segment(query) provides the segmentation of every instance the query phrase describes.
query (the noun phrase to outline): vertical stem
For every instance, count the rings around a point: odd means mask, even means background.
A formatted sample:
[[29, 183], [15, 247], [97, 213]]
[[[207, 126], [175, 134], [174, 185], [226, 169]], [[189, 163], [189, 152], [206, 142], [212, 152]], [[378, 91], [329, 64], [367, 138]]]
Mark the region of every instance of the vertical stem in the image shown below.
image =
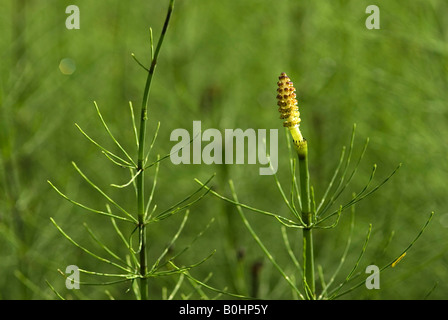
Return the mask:
[[302, 219], [306, 226], [303, 231], [304, 269], [304, 281], [305, 291], [310, 292], [313, 298], [315, 294], [314, 261], [313, 241], [312, 234], [312, 216], [309, 177], [308, 162], [308, 149], [306, 140], [304, 139], [298, 143], [297, 150], [299, 161], [300, 182], [302, 207]]
[[[158, 55], [166, 33], [171, 15], [174, 5], [174, 0], [170, 0], [168, 11], [160, 37], [155, 51], [151, 61], [151, 65], [149, 69], [142, 102], [139, 133], [139, 143], [138, 154], [137, 171], [141, 171], [137, 178], [137, 207], [138, 217], [139, 237], [140, 251], [139, 255], [140, 265], [140, 294], [142, 300], [148, 300], [148, 280], [146, 276], [147, 272], [146, 232], [145, 215], [144, 184], [144, 150], [146, 131], [148, 104], [149, 94], [152, 80], [157, 62]], [[152, 54], [152, 47], [151, 49], [151, 56]]]

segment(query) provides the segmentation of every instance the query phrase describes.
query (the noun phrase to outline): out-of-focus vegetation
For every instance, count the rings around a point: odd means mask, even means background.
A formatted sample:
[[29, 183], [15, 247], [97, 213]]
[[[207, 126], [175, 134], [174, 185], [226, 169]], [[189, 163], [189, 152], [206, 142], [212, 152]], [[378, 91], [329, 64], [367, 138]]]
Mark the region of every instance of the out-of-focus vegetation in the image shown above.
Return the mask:
[[[284, 71], [295, 81], [302, 120], [301, 128], [309, 143], [311, 178], [317, 196], [322, 195], [339, 158], [341, 147], [348, 144], [353, 123], [357, 124], [355, 153], [360, 153], [365, 138], [370, 137], [369, 147], [351, 189], [357, 193], [367, 180], [373, 163], [378, 164], [377, 182], [402, 162], [402, 168], [380, 191], [357, 206], [352, 248], [343, 267], [340, 279], [350, 271], [361, 249], [369, 222], [374, 226], [371, 239], [359, 271], [363, 272], [368, 264], [385, 265], [413, 240], [432, 210], [437, 213], [425, 233], [396, 267], [381, 274], [381, 290], [369, 290], [363, 287], [343, 297], [349, 299], [423, 299], [430, 293], [429, 298], [445, 300], [448, 296], [448, 148], [448, 19], [448, 3], [443, 0], [377, 3], [381, 11], [381, 30], [368, 30], [365, 25], [367, 1], [178, 0], [159, 60], [150, 98], [149, 138], [160, 120], [161, 127], [154, 151], [162, 155], [168, 154], [175, 143], [170, 141], [170, 132], [178, 127], [192, 131], [192, 120], [202, 120], [202, 129], [265, 128], [282, 129], [275, 101], [277, 76]], [[143, 62], [149, 62], [149, 26], [158, 37], [165, 16], [167, 1], [79, 1], [81, 24], [79, 30], [67, 30], [65, 24], [67, 3], [59, 1], [2, 0], [0, 6], [0, 299], [52, 299], [57, 298], [47, 285], [48, 280], [64, 297], [108, 299], [105, 289], [118, 299], [133, 298], [124, 285], [66, 290], [64, 278], [56, 271], [72, 264], [98, 271], [97, 262], [64, 239], [50, 221], [51, 216], [79, 243], [91, 243], [82, 222], [99, 231], [103, 240], [119, 252], [121, 243], [101, 217], [92, 216], [59, 197], [46, 182], [48, 178], [73, 198], [98, 208], [104, 208], [104, 199], [82, 180], [69, 163], [73, 160], [97, 183], [124, 203], [135, 205], [132, 190], [123, 193], [110, 187], [110, 183], [125, 183], [128, 171], [115, 168], [76, 128], [75, 122], [99, 141], [106, 141], [104, 129], [98, 123], [93, 101], [97, 101], [111, 129], [125, 147], [132, 147], [133, 137], [128, 101], [140, 106], [146, 74], [131, 58], [131, 51]], [[214, 216], [217, 220], [183, 257], [186, 264], [198, 261], [215, 249], [217, 254], [192, 272], [200, 280], [213, 273], [208, 284], [234, 292], [250, 292], [252, 267], [259, 268], [260, 297], [267, 299], [290, 299], [290, 289], [265, 258], [242, 224], [235, 209], [208, 195], [191, 209], [191, 216], [178, 246], [189, 243]], [[194, 177], [204, 181], [215, 172], [214, 187], [222, 193], [229, 194], [226, 180], [233, 179], [241, 202], [287, 215], [272, 176], [259, 176], [258, 165], [173, 165], [168, 159], [161, 164], [156, 200], [160, 207], [171, 204], [197, 188]], [[347, 237], [349, 215], [342, 217], [340, 228], [315, 232], [315, 261], [329, 276], [337, 266]], [[279, 226], [267, 217], [247, 212], [248, 218], [288, 272], [294, 272], [282, 244]], [[148, 230], [150, 259], [160, 253], [176, 231], [182, 217], [178, 215]], [[288, 156], [284, 133], [279, 129], [279, 177], [288, 185]], [[164, 287], [173, 288], [176, 278], [161, 278], [150, 281], [150, 297], [160, 298]], [[62, 75], [58, 65], [63, 58], [71, 58], [77, 66], [73, 75]]]

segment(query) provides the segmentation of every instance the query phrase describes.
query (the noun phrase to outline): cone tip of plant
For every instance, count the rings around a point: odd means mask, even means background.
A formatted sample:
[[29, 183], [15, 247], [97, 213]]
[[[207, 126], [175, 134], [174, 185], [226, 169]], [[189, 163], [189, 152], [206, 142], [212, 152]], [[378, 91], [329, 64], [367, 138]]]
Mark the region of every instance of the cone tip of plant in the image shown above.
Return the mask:
[[298, 106], [298, 102], [296, 98], [296, 90], [293, 83], [286, 73], [282, 72], [279, 77], [279, 81], [277, 83], [278, 86], [277, 91], [277, 100], [278, 110], [280, 114], [280, 118], [284, 119], [283, 126], [289, 128], [295, 144], [297, 146], [298, 143], [304, 140], [302, 135], [299, 129], [300, 122], [301, 122], [299, 109]]
[[301, 120], [299, 111], [297, 106], [298, 102], [296, 98], [295, 88], [291, 80], [284, 71], [279, 75], [279, 80], [277, 83], [278, 87], [277, 92], [277, 105], [279, 106], [280, 118], [285, 120], [282, 126], [290, 128], [293, 127], [298, 126]]

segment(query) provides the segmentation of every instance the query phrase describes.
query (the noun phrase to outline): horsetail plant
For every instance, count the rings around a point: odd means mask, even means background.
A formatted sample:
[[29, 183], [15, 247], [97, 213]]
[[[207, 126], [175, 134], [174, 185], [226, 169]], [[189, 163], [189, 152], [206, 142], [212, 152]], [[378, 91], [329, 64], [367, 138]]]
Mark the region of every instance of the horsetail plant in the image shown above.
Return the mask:
[[[80, 268], [79, 271], [86, 274], [113, 279], [109, 281], [103, 281], [96, 284], [105, 285], [131, 281], [136, 298], [144, 300], [149, 298], [149, 289], [148, 279], [162, 276], [179, 275], [179, 279], [171, 293], [164, 291], [163, 296], [168, 299], [173, 299], [186, 278], [195, 292], [201, 292], [197, 285], [206, 287], [222, 293], [206, 284], [208, 278], [201, 281], [191, 276], [189, 270], [199, 265], [208, 259], [214, 252], [210, 254], [202, 260], [189, 266], [178, 266], [174, 260], [191, 247], [190, 243], [184, 249], [168, 258], [168, 252], [184, 228], [189, 216], [189, 208], [209, 192], [201, 187], [183, 199], [163, 210], [158, 210], [153, 198], [157, 183], [160, 161], [170, 156], [168, 155], [162, 157], [158, 156], [155, 161], [149, 162], [151, 154], [160, 126], [159, 121], [148, 149], [146, 150], [146, 129], [148, 118], [148, 104], [151, 85], [160, 52], [174, 6], [174, 0], [170, 0], [167, 15], [155, 50], [153, 50], [152, 28], [150, 31], [151, 63], [149, 69], [137, 60], [134, 54], [131, 55], [137, 62], [148, 73], [145, 85], [140, 114], [140, 125], [138, 130], [135, 120], [133, 105], [129, 103], [135, 139], [137, 161], [125, 150], [112, 133], [104, 119], [96, 102], [94, 102], [95, 109], [106, 132], [122, 154], [121, 156], [107, 149], [90, 137], [77, 123], [76, 126], [87, 139], [100, 149], [104, 156], [121, 169], [128, 169], [130, 173], [130, 180], [122, 185], [111, 184], [117, 188], [134, 187], [136, 195], [136, 204], [137, 212], [134, 214], [114, 200], [102, 189], [97, 185], [73, 162], [74, 168], [88, 184], [101, 194], [108, 202], [105, 210], [94, 209], [72, 199], [57, 188], [52, 182], [48, 181], [51, 186], [64, 198], [73, 204], [93, 213], [109, 218], [112, 224], [112, 228], [125, 247], [127, 252], [125, 257], [113, 251], [85, 224], [85, 228], [94, 241], [107, 253], [110, 258], [104, 257], [81, 245], [68, 235], [52, 217], [51, 221], [65, 238], [77, 247], [94, 258], [117, 269], [119, 273], [107, 273], [88, 270]], [[148, 226], [159, 222], [180, 212], [186, 212], [179, 228], [167, 246], [152, 264], [149, 264], [147, 237]], [[152, 188], [148, 196], [145, 192], [145, 174], [149, 169], [153, 170]], [[127, 237], [119, 226], [120, 222], [133, 225], [133, 231]], [[48, 283], [51, 289], [62, 299], [62, 294], [57, 293], [52, 285]], [[133, 237], [137, 233], [138, 241], [134, 244]], [[78, 282], [83, 285], [93, 284], [86, 282]], [[204, 293], [200, 293], [202, 298], [206, 297]], [[202, 231], [196, 238], [202, 235]], [[210, 225], [211, 221], [204, 230]]]
[[301, 214], [303, 226], [303, 238], [304, 274], [303, 278], [304, 282], [304, 287], [309, 290], [311, 296], [315, 291], [314, 266], [313, 239], [312, 234], [312, 227], [313, 219], [312, 215], [308, 163], [308, 148], [306, 139], [304, 139], [300, 131], [299, 126], [301, 121], [296, 96], [295, 89], [292, 82], [286, 73], [282, 73], [279, 78], [277, 91], [278, 93], [277, 97], [280, 115], [280, 119], [287, 119], [283, 122], [283, 126], [289, 129], [292, 137], [294, 146], [297, 152], [299, 163], [299, 169], [301, 197]]
[[[246, 227], [267, 258], [278, 271], [291, 288], [293, 297], [301, 299], [335, 299], [365, 284], [365, 279], [341, 292], [343, 287], [360, 276], [360, 273], [355, 273], [367, 248], [373, 225], [369, 225], [365, 240], [358, 258], [353, 267], [343, 281], [338, 284], [333, 283], [340, 272], [345, 261], [352, 241], [352, 233], [354, 228], [355, 204], [377, 191], [381, 187], [397, 172], [401, 165], [397, 166], [384, 180], [374, 187], [370, 186], [374, 178], [377, 167], [375, 163], [366, 185], [348, 201], [335, 208], [339, 198], [350, 184], [366, 151], [369, 139], [365, 143], [357, 161], [349, 174], [352, 157], [356, 125], [354, 124], [348, 151], [346, 156], [346, 147], [342, 148], [341, 154], [333, 175], [319, 202], [315, 202], [314, 189], [310, 183], [310, 175], [308, 167], [308, 143], [300, 130], [301, 121], [295, 87], [286, 73], [281, 73], [277, 86], [277, 104], [285, 130], [289, 154], [289, 169], [291, 176], [289, 198], [279, 180], [275, 170], [273, 175], [275, 183], [288, 210], [292, 214], [292, 218], [261, 209], [239, 202], [232, 179], [229, 182], [232, 198], [227, 197], [212, 190], [200, 181], [196, 180], [200, 185], [208, 190], [215, 196], [236, 206], [237, 211]], [[327, 282], [320, 264], [316, 274], [314, 257], [313, 230], [323, 230], [337, 227], [343, 212], [351, 208], [350, 233], [338, 266]], [[298, 274], [288, 274], [271, 253], [256, 232], [245, 216], [243, 209], [272, 217], [281, 224], [281, 233], [285, 248]], [[430, 216], [418, 234], [408, 246], [389, 263], [380, 268], [380, 271], [396, 266], [423, 233], [435, 213], [431, 212]], [[293, 251], [286, 229], [292, 229], [302, 232], [302, 254]], [[319, 276], [320, 292], [317, 292], [316, 275]], [[297, 158], [299, 170], [299, 183], [296, 178]], [[291, 148], [291, 137], [295, 153]], [[302, 287], [299, 286], [298, 279], [301, 279]]]

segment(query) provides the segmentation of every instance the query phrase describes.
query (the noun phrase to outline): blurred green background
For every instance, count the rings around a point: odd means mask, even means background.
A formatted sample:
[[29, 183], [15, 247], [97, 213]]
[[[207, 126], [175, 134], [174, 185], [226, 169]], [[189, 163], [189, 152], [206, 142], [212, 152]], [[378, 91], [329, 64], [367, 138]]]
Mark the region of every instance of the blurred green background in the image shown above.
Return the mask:
[[[301, 128], [310, 145], [311, 178], [318, 198], [322, 195], [336, 165], [342, 146], [348, 144], [353, 124], [357, 124], [354, 155], [359, 155], [366, 137], [370, 138], [369, 148], [346, 196], [359, 191], [367, 181], [373, 164], [378, 164], [376, 184], [400, 163], [404, 165], [382, 189], [356, 206], [355, 231], [350, 252], [337, 280], [342, 281], [357, 260], [370, 222], [373, 229], [367, 252], [358, 269], [362, 277], [367, 264], [382, 266], [392, 260], [414, 239], [431, 211], [437, 212], [428, 228], [398, 266], [381, 273], [381, 290], [368, 290], [363, 286], [342, 298], [347, 299], [425, 299], [446, 299], [448, 295], [448, 186], [448, 105], [448, 4], [445, 0], [385, 1], [356, 1], [178, 0], [159, 60], [151, 92], [148, 132], [150, 139], [159, 120], [161, 127], [154, 151], [162, 155], [169, 153], [174, 143], [169, 140], [172, 129], [185, 128], [191, 132], [192, 120], [202, 120], [202, 128], [279, 129], [279, 178], [287, 190], [289, 181], [287, 146], [276, 106], [276, 82], [280, 72], [286, 72], [296, 85], [302, 120]], [[66, 299], [107, 299], [106, 289], [117, 299], [133, 299], [128, 285], [100, 287], [82, 286], [81, 290], [66, 290], [64, 278], [56, 271], [72, 264], [103, 273], [111, 270], [69, 243], [50, 222], [51, 216], [76, 240], [99, 253], [82, 224], [86, 223], [117, 251], [126, 254], [109, 221], [83, 211], [58, 196], [46, 181], [50, 180], [73, 199], [99, 209], [104, 208], [105, 200], [80, 177], [71, 165], [72, 160], [94, 181], [131, 211], [134, 205], [133, 191], [112, 189], [110, 183], [125, 184], [128, 172], [113, 165], [73, 125], [77, 122], [88, 134], [108, 146], [112, 146], [95, 112], [93, 101], [97, 102], [113, 133], [130, 152], [135, 155], [128, 101], [132, 101], [137, 113], [141, 102], [146, 74], [131, 58], [132, 51], [144, 64], [149, 65], [149, 27], [153, 28], [156, 41], [165, 17], [168, 1], [50, 1], [0, 0], [0, 299], [57, 299], [45, 281], [49, 281]], [[180, 264], [196, 263], [215, 249], [217, 254], [191, 273], [200, 280], [212, 273], [209, 284], [233, 292], [250, 293], [254, 265], [259, 267], [259, 297], [266, 299], [292, 299], [290, 288], [266, 259], [243, 225], [235, 209], [210, 194], [191, 208], [190, 219], [174, 250], [183, 248], [215, 217], [215, 222], [180, 260]], [[194, 178], [204, 181], [214, 173], [213, 186], [230, 197], [227, 179], [233, 180], [241, 202], [290, 217], [271, 176], [259, 176], [258, 165], [174, 165], [167, 159], [161, 164], [156, 199], [159, 208], [166, 208], [198, 188]], [[338, 265], [347, 238], [349, 218], [346, 214], [337, 229], [315, 231], [316, 263], [321, 265], [327, 280]], [[279, 223], [272, 219], [247, 211], [247, 217], [278, 261], [293, 276], [295, 272], [282, 243]], [[182, 218], [181, 214], [154, 225], [148, 230], [150, 259], [157, 256], [175, 233]], [[365, 27], [366, 7], [372, 4], [380, 6], [381, 30], [369, 30]], [[163, 287], [173, 288], [178, 277], [150, 279], [150, 297], [161, 298]], [[65, 8], [72, 3], [80, 8], [80, 30], [67, 30]], [[58, 67], [63, 58], [73, 59], [76, 69], [71, 75], [63, 75]], [[296, 251], [300, 248], [300, 234], [289, 233]], [[153, 172], [147, 173], [149, 187]], [[185, 284], [185, 294], [193, 290]]]

